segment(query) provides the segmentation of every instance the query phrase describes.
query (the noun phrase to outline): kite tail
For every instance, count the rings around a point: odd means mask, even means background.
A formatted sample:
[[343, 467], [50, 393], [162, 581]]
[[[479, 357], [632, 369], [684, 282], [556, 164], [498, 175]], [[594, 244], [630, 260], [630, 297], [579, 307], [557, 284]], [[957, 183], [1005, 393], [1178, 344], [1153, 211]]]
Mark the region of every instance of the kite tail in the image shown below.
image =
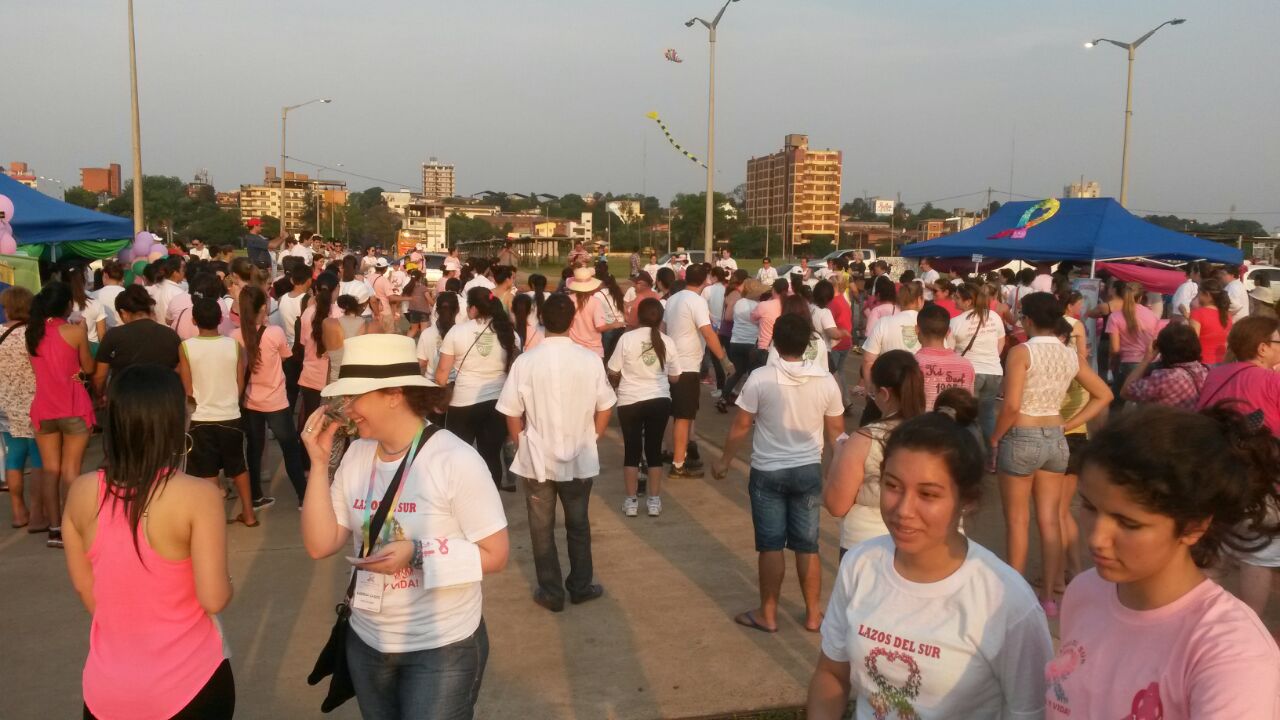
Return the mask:
[[659, 114], [655, 110], [646, 114], [647, 117], [655, 121], [658, 125], [671, 145], [680, 152], [687, 158], [705, 169], [707, 166], [695, 156], [686, 150], [673, 138], [665, 124], [660, 118]]

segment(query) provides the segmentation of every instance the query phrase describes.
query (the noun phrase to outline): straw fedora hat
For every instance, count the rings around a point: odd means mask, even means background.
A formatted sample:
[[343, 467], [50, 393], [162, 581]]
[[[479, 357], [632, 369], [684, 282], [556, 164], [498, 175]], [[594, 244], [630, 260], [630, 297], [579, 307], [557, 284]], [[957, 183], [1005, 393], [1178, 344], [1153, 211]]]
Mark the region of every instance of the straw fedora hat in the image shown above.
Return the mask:
[[577, 292], [593, 292], [601, 287], [603, 283], [601, 280], [595, 277], [595, 269], [588, 267], [579, 267], [574, 270], [573, 279], [568, 282], [567, 287], [570, 291]]
[[411, 386], [430, 387], [431, 383], [422, 374], [416, 355], [416, 343], [407, 336], [387, 334], [371, 334], [349, 338], [345, 341], [343, 347], [343, 360], [338, 379], [324, 388], [321, 393], [322, 397], [359, 395], [381, 389]]

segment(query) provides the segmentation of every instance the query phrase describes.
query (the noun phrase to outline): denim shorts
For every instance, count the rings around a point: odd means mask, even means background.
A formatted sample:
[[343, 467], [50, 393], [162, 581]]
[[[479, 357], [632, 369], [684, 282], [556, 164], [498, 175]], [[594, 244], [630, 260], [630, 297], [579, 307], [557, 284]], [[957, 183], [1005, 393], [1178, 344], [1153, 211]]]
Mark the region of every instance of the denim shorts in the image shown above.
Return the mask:
[[5, 447], [5, 470], [20, 471], [29, 465], [33, 469], [42, 469], [41, 458], [34, 439], [15, 437], [6, 432], [2, 434]]
[[757, 552], [781, 551], [787, 548], [799, 553], [817, 553], [820, 518], [820, 508], [822, 503], [821, 466], [817, 463], [803, 466], [772, 471], [767, 471], [751, 468], [749, 478], [749, 490], [756, 548]]
[[998, 469], [1001, 474], [1013, 476], [1029, 476], [1038, 470], [1055, 473], [1063, 473], [1067, 471], [1070, 452], [1062, 427], [1013, 427], [1001, 439], [998, 448]]

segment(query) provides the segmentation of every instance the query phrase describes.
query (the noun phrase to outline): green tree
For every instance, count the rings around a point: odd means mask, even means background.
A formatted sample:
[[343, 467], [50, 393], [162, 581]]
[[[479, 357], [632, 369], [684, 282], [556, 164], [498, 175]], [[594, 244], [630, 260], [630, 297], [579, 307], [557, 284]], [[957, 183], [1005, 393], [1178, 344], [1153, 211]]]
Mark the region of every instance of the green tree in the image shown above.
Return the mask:
[[[676, 215], [672, 222], [672, 235], [675, 243], [689, 249], [695, 249], [703, 247], [706, 206], [705, 192], [694, 194], [677, 193], [672, 204]], [[728, 197], [723, 194], [717, 192], [714, 196], [715, 211], [714, 216], [714, 229], [716, 237], [732, 237], [741, 224], [738, 220], [729, 216], [723, 206]]]
[[1241, 235], [1246, 237], [1265, 236], [1266, 232], [1264, 226], [1253, 220], [1230, 219], [1216, 223], [1205, 223], [1192, 219], [1186, 219], [1173, 215], [1148, 215], [1143, 219], [1161, 227], [1179, 232], [1198, 233], [1217, 233], [1227, 235]]
[[875, 221], [878, 219], [874, 212], [874, 207], [863, 198], [859, 197], [845, 204], [841, 207], [841, 214], [855, 221], [868, 222]]
[[74, 186], [64, 191], [64, 201], [71, 204], [90, 209], [97, 209], [99, 204], [97, 195], [87, 190], [81, 186]]

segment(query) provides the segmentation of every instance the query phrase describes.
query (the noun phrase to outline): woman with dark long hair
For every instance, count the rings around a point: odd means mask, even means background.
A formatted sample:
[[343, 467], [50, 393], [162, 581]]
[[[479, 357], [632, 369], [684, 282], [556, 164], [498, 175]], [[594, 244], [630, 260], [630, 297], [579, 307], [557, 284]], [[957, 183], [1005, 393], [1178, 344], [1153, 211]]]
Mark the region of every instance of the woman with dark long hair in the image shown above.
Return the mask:
[[440, 359], [434, 377], [437, 385], [443, 387], [449, 384], [450, 373], [457, 369], [446, 420], [446, 428], [467, 443], [475, 443], [480, 454], [488, 466], [493, 480], [502, 490], [514, 492], [515, 485], [504, 486], [501, 453], [507, 434], [505, 417], [496, 410], [497, 401], [513, 361], [518, 353], [514, 328], [500, 301], [486, 287], [474, 287], [467, 293], [468, 319], [455, 325], [444, 337], [440, 350]]
[[[438, 296], [435, 306], [436, 315], [435, 322], [424, 329], [417, 341], [417, 355], [421, 369], [431, 386], [435, 386], [435, 374], [440, 358], [440, 350], [443, 340], [456, 323], [460, 308], [458, 294], [451, 292], [444, 292]], [[448, 381], [452, 382], [454, 378], [450, 377]]]
[[890, 350], [877, 358], [870, 371], [872, 397], [882, 413], [880, 419], [861, 428], [835, 450], [828, 470], [823, 497], [823, 505], [831, 515], [841, 519], [839, 546], [842, 554], [861, 543], [889, 532], [880, 514], [881, 476], [885, 443], [891, 432], [903, 422], [922, 414], [925, 410], [924, 383], [922, 372], [914, 356], [906, 350]]
[[600, 276], [603, 285], [596, 295], [601, 299], [605, 312], [608, 328], [602, 334], [604, 357], [609, 357], [621, 336], [625, 331], [625, 304], [624, 295], [615, 278], [607, 272], [607, 263], [601, 263], [605, 268], [605, 273]]
[[[338, 284], [336, 276], [332, 274], [322, 274], [312, 282], [311, 291], [314, 299], [301, 314], [297, 342], [303, 350], [302, 366], [298, 381], [302, 419], [309, 417], [321, 404], [321, 390], [326, 386], [330, 372], [324, 329], [326, 320], [330, 320], [334, 295]], [[304, 468], [308, 459], [303, 452]]]
[[[1026, 571], [1030, 517], [1028, 507], [1034, 501], [1044, 569], [1040, 603], [1050, 618], [1058, 616], [1054, 588], [1063, 576], [1064, 553], [1062, 541], [1060, 504], [1070, 453], [1064, 431], [1083, 425], [1104, 410], [1112, 398], [1108, 386], [1085, 364], [1080, 363], [1077, 349], [1063, 342], [1064, 308], [1051, 293], [1032, 292], [1021, 297], [1022, 324], [1029, 338], [1009, 351], [1003, 387], [1004, 399], [989, 446], [996, 460], [1005, 518], [1009, 564], [1020, 572]], [[1061, 409], [1072, 381], [1076, 380], [1091, 397], [1072, 418], [1063, 419]]]
[[103, 439], [104, 469], [78, 477], [67, 498], [65, 536], [71, 581], [92, 618], [88, 655], [83, 672], [84, 718], [153, 717], [232, 718], [235, 702], [234, 678], [215, 616], [231, 602], [232, 586], [227, 565], [226, 525], [221, 494], [213, 484], [178, 471], [186, 451], [186, 397], [179, 376], [167, 368], [140, 364], [123, 370], [110, 385]]
[[547, 282], [546, 276], [536, 273], [529, 276], [528, 281], [530, 289], [525, 294], [531, 297], [533, 300], [537, 318], [540, 322], [543, 304], [548, 294], [546, 290]]
[[1201, 347], [1202, 361], [1210, 366], [1220, 364], [1225, 360], [1228, 336], [1233, 325], [1233, 319], [1229, 311], [1230, 300], [1221, 281], [1215, 278], [1210, 278], [1202, 281], [1199, 286], [1198, 306], [1190, 309], [1189, 324], [1198, 337]]
[[996, 285], [979, 283], [965, 283], [957, 292], [959, 315], [952, 319], [950, 327], [955, 350], [973, 364], [975, 373], [974, 393], [979, 403], [979, 423], [984, 439], [988, 442], [994, 431], [999, 404], [998, 399], [1004, 372], [1001, 361], [1006, 341], [1005, 327], [1000, 311], [992, 307], [1001, 292]]
[[265, 293], [255, 286], [247, 286], [240, 293], [241, 327], [233, 335], [243, 348], [248, 376], [244, 396], [244, 415], [251, 489], [255, 510], [274, 504], [274, 497], [266, 496], [262, 487], [262, 466], [266, 440], [266, 431], [269, 426], [280, 448], [288, 477], [295, 490], [300, 505], [305, 492], [306, 472], [303, 466], [302, 449], [297, 429], [288, 405], [282, 361], [292, 353], [281, 327], [267, 324], [267, 305]]
[[642, 458], [647, 466], [647, 509], [649, 516], [659, 516], [662, 508], [661, 489], [663, 472], [662, 443], [671, 410], [671, 385], [679, 379], [680, 372], [674, 339], [659, 331], [663, 321], [663, 306], [655, 298], [644, 298], [637, 309], [637, 317], [641, 327], [627, 332], [621, 337], [607, 364], [610, 379], [616, 382], [618, 401], [618, 416], [624, 440], [624, 482], [626, 494], [622, 510], [627, 517], [638, 515], [638, 497], [639, 468]]
[[534, 299], [526, 294], [518, 294], [513, 298], [511, 310], [516, 333], [519, 339], [522, 352], [531, 350], [543, 339], [545, 334], [535, 310]]
[[23, 331], [36, 382], [35, 395], [30, 408], [30, 417], [43, 467], [42, 507], [50, 523], [47, 544], [54, 549], [64, 545], [61, 532], [62, 502], [72, 481], [78, 476], [95, 418], [91, 399], [82, 379], [93, 374], [95, 368], [85, 327], [67, 322], [72, 309], [73, 296], [69, 285], [55, 281], [45, 286], [35, 297], [31, 305], [30, 320]]

